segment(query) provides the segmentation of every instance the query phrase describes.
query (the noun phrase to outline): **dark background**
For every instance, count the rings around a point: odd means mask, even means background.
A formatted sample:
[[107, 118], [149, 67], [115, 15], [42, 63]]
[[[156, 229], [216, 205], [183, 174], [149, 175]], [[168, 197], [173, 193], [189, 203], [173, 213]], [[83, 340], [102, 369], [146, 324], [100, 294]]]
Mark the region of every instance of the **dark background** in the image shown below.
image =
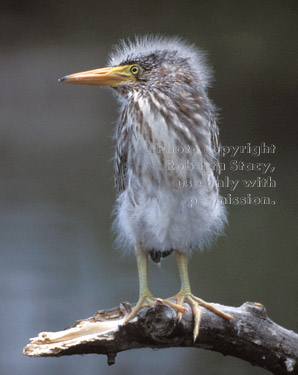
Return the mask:
[[[114, 367], [107, 367], [105, 357], [95, 355], [40, 359], [22, 357], [22, 348], [39, 332], [60, 330], [80, 318], [91, 316], [96, 310], [113, 307], [123, 300], [136, 301], [138, 292], [137, 274], [134, 256], [124, 257], [114, 249], [110, 229], [112, 221], [111, 212], [114, 202], [112, 157], [113, 153], [113, 128], [118, 114], [116, 101], [108, 90], [97, 87], [62, 85], [56, 79], [70, 73], [104, 66], [111, 48], [119, 39], [147, 33], [159, 33], [182, 36], [208, 52], [209, 61], [215, 72], [215, 81], [209, 95], [221, 110], [221, 139], [223, 145], [275, 144], [277, 153], [256, 158], [248, 156], [235, 159], [256, 162], [272, 162], [277, 169], [271, 175], [278, 187], [270, 189], [238, 189], [233, 194], [239, 196], [249, 193], [255, 196], [267, 196], [276, 201], [276, 205], [229, 205], [229, 226], [226, 232], [208, 252], [194, 254], [190, 264], [190, 275], [194, 293], [207, 300], [237, 306], [246, 301], [262, 302], [273, 320], [289, 329], [298, 331], [297, 218], [297, 20], [297, 1], [80, 1], [10, 1], [1, 7], [1, 123], [0, 148], [1, 176], [0, 275], [1, 303], [0, 307], [1, 339], [0, 374], [153, 374], [230, 374], [259, 375], [268, 373], [239, 360], [214, 353], [195, 349], [141, 350], [119, 354]], [[150, 264], [150, 282], [153, 292], [161, 297], [172, 295], [178, 290], [179, 282], [174, 257], [170, 257], [160, 269]], [[225, 172], [233, 178], [246, 179], [261, 175], [255, 172]]]

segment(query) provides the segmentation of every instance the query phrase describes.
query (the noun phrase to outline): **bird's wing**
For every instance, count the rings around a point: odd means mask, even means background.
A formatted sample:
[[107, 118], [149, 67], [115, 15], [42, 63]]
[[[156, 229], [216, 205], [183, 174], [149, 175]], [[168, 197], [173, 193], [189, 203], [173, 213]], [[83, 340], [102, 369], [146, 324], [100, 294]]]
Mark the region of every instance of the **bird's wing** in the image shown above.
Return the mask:
[[127, 127], [125, 121], [126, 116], [122, 115], [116, 128], [116, 151], [114, 163], [115, 173], [115, 184], [118, 194], [122, 193], [126, 189], [127, 183], [127, 167], [128, 145], [128, 132]]
[[213, 149], [215, 155], [214, 166], [213, 170], [215, 178], [217, 179], [220, 173], [219, 158], [220, 145], [219, 140], [219, 129], [215, 120], [213, 117], [210, 117], [210, 125], [211, 139], [211, 143], [212, 151]]

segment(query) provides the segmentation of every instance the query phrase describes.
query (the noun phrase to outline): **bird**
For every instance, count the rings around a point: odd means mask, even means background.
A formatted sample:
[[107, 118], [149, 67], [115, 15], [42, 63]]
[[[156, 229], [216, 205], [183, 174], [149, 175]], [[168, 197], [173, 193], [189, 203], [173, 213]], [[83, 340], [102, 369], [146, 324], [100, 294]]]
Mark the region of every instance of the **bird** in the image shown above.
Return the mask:
[[[126, 319], [125, 324], [133, 319], [143, 307], [165, 304], [177, 310], [177, 319], [179, 323], [188, 305], [192, 312], [194, 321], [193, 336], [194, 343], [198, 337], [203, 307], [228, 320], [232, 317], [194, 295], [191, 289], [188, 271], [188, 263], [191, 253], [196, 249], [203, 250], [212, 243], [214, 239], [223, 233], [227, 222], [227, 213], [219, 192], [217, 180], [220, 170], [219, 157], [220, 153], [219, 130], [217, 123], [217, 109], [208, 96], [212, 75], [203, 51], [181, 38], [150, 35], [120, 41], [111, 53], [106, 67], [80, 72], [62, 77], [58, 80], [65, 83], [105, 86], [112, 88], [120, 102], [120, 113], [115, 132], [115, 155], [114, 160], [116, 197], [114, 229], [119, 244], [125, 248], [134, 249], [136, 257], [139, 280], [139, 300]], [[148, 258], [158, 264], [173, 253], [176, 258], [182, 287], [175, 296], [165, 299], [153, 296], [148, 286]]]

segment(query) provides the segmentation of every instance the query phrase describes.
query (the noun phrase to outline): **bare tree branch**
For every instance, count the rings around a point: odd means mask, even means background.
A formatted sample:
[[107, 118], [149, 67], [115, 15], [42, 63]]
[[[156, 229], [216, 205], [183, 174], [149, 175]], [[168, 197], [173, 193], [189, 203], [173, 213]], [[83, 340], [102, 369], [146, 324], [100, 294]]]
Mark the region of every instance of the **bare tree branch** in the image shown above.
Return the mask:
[[142, 309], [136, 318], [126, 325], [122, 325], [125, 318], [132, 308], [131, 304], [123, 302], [119, 307], [111, 310], [99, 311], [91, 318], [75, 322], [73, 327], [57, 332], [42, 332], [26, 346], [23, 353], [28, 356], [61, 356], [65, 355], [95, 353], [107, 355], [109, 365], [113, 364], [117, 353], [126, 350], [148, 347], [153, 348], [186, 347], [195, 347], [214, 351], [240, 358], [260, 367], [268, 370], [277, 375], [288, 374], [298, 374], [298, 335], [274, 323], [267, 315], [265, 307], [261, 304], [248, 302], [237, 308], [215, 304], [218, 308], [234, 317], [234, 321], [228, 321], [207, 310], [202, 308], [203, 312], [199, 336], [195, 344], [192, 337], [193, 324], [191, 310], [183, 314], [183, 320], [178, 324], [175, 310], [165, 305], [159, 305]]

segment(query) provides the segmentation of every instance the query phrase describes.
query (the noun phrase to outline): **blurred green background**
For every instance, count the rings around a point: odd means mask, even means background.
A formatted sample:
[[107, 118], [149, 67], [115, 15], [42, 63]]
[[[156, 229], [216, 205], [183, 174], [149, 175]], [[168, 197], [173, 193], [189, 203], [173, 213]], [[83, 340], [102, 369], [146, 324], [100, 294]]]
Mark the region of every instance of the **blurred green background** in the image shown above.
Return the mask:
[[[226, 232], [208, 252], [194, 254], [189, 268], [194, 293], [209, 301], [238, 306], [247, 301], [262, 302], [273, 320], [289, 329], [298, 331], [297, 216], [297, 51], [298, 33], [297, 1], [113, 1], [8, 1], [1, 9], [1, 103], [0, 156], [1, 164], [0, 271], [1, 305], [0, 309], [2, 346], [0, 357], [0, 374], [153, 374], [230, 374], [259, 375], [269, 373], [239, 360], [214, 353], [196, 349], [140, 350], [119, 354], [115, 365], [108, 368], [105, 357], [95, 355], [37, 359], [22, 357], [22, 348], [40, 331], [61, 330], [78, 319], [91, 316], [96, 310], [113, 307], [123, 300], [136, 301], [138, 292], [137, 272], [133, 255], [125, 257], [115, 250], [110, 229], [112, 221], [111, 213], [115, 197], [113, 189], [113, 128], [118, 115], [117, 102], [108, 90], [96, 87], [63, 85], [57, 82], [58, 78], [67, 74], [103, 66], [112, 47], [119, 39], [141, 34], [154, 33], [182, 36], [207, 51], [209, 61], [215, 72], [215, 82], [209, 94], [220, 109], [222, 145], [259, 144], [263, 142], [276, 145], [276, 153], [255, 158], [247, 156], [237, 160], [273, 163], [276, 169], [271, 175], [278, 187], [270, 189], [238, 189], [232, 194], [240, 196], [249, 192], [255, 196], [267, 196], [276, 201], [275, 205], [229, 205], [229, 226]], [[162, 263], [162, 269], [150, 264], [150, 282], [153, 292], [161, 297], [174, 295], [180, 284], [173, 256]], [[235, 179], [247, 179], [261, 175], [255, 172], [224, 172]], [[228, 195], [228, 188], [221, 192]]]

